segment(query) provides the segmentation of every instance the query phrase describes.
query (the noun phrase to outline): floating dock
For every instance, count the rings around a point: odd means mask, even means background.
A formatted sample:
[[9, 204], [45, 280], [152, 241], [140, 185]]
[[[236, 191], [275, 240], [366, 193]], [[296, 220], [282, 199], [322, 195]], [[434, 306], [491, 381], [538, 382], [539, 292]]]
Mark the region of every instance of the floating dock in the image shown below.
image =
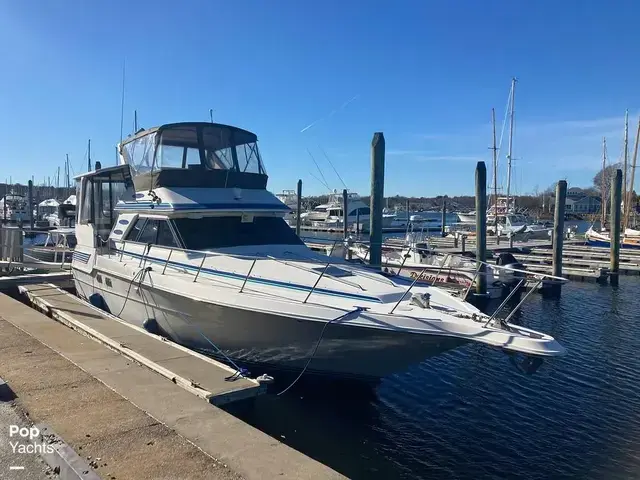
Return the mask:
[[[219, 405], [252, 397], [264, 392], [265, 388], [253, 379], [233, 376], [237, 373], [235, 369], [147, 331], [119, 319], [102, 311], [52, 284], [21, 285], [18, 290], [25, 295], [32, 304], [68, 327], [93, 339], [165, 377], [189, 391], [215, 405]], [[229, 377], [234, 377], [234, 381], [229, 381]]]
[[17, 398], [17, 406], [27, 411], [32, 422], [48, 424], [101, 478], [112, 480], [169, 478], [180, 479], [343, 478], [340, 474], [252, 427], [213, 405], [258, 395], [262, 388], [256, 381], [243, 378], [228, 382], [233, 369], [125, 323], [108, 315], [51, 284], [34, 284], [20, 288], [32, 303], [55, 320], [7, 295], [0, 294], [0, 374]]

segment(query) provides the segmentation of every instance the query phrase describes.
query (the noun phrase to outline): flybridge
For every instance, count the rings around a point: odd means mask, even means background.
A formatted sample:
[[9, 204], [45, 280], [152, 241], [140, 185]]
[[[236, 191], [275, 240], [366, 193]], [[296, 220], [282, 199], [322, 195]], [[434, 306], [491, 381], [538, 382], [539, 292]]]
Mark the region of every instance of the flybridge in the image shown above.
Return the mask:
[[136, 191], [147, 191], [162, 187], [184, 187], [266, 189], [267, 175], [257, 145], [257, 136], [250, 132], [233, 126], [201, 122], [167, 124], [141, 131], [124, 141], [120, 145], [121, 163], [129, 165]]

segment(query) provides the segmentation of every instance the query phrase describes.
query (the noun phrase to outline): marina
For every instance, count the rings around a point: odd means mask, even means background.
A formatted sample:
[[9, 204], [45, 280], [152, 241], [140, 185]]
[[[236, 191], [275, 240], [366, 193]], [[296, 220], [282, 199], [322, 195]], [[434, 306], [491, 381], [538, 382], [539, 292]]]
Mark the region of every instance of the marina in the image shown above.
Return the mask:
[[[13, 226], [3, 227], [0, 287], [44, 315], [39, 322], [54, 322], [150, 372], [209, 405], [211, 419], [220, 407], [267, 432], [274, 428], [253, 415], [274, 405], [260, 397], [279, 397], [293, 391], [325, 389], [355, 390], [354, 399], [383, 389], [387, 379], [403, 375], [451, 350], [474, 351], [473, 343], [508, 355], [516, 367], [533, 375], [547, 360], [566, 356], [566, 348], [552, 336], [514, 322], [531, 303], [532, 294], [544, 298], [561, 298], [569, 278], [618, 285], [618, 275], [640, 273], [640, 257], [632, 250], [588, 246], [571, 228], [564, 229], [562, 209], [557, 209], [551, 235], [533, 239], [523, 228], [486, 235], [486, 167], [482, 161], [476, 165], [476, 231], [446, 232], [446, 209], [435, 232], [408, 214], [403, 237], [383, 236], [381, 202], [372, 201], [368, 242], [343, 222], [335, 239], [302, 238], [301, 214], [284, 221], [289, 207], [267, 190], [265, 170], [253, 133], [228, 125], [196, 122], [164, 125], [139, 132], [123, 141], [119, 165], [103, 168], [98, 161], [94, 170], [78, 176], [78, 199], [75, 226], [40, 231]], [[350, 469], [313, 463], [303, 445], [286, 452], [287, 462], [273, 467], [278, 476], [296, 478], [300, 468], [313, 472], [311, 478], [338, 478]], [[374, 134], [371, 157], [374, 180], [384, 159], [384, 136]], [[158, 148], [152, 169], [142, 168], [148, 158], [138, 146], [149, 142]], [[182, 167], [171, 164], [164, 146], [184, 150]], [[233, 459], [233, 470], [257, 479], [253, 470]], [[555, 204], [562, 205], [567, 182], [558, 181]], [[229, 149], [245, 151], [242, 167], [233, 156], [219, 154]], [[63, 438], [75, 435], [51, 419], [53, 429]], [[200, 150], [197, 162], [185, 164], [189, 149]], [[344, 189], [342, 211], [348, 211], [350, 197]], [[375, 187], [380, 178], [372, 182], [372, 199], [382, 192]], [[37, 339], [49, 347], [47, 335], [38, 332]], [[226, 454], [214, 443], [215, 459]], [[20, 328], [24, 326], [0, 313], [0, 317]], [[250, 451], [264, 451], [257, 439]], [[117, 471], [118, 457], [109, 460]], [[196, 139], [211, 138], [211, 144]]]

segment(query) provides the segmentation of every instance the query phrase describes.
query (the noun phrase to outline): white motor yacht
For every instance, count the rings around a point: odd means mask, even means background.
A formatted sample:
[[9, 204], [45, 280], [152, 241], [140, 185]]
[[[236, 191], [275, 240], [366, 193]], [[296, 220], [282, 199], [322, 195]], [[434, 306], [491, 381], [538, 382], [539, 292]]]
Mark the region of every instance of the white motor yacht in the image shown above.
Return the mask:
[[483, 314], [475, 307], [441, 289], [386, 277], [365, 267], [312, 252], [282, 220], [289, 209], [266, 189], [268, 179], [258, 148], [256, 135], [240, 128], [212, 123], [175, 123], [140, 131], [119, 144], [120, 165], [86, 173], [76, 178], [79, 184], [77, 239], [72, 265], [77, 294], [128, 322], [143, 326], [155, 325], [170, 338], [186, 346], [245, 365], [259, 364], [282, 370], [373, 381], [461, 345], [475, 342], [507, 351], [545, 357], [565, 354], [565, 349], [550, 336]]
[[[344, 220], [343, 203], [343, 193], [334, 190], [329, 196], [327, 203], [316, 206], [312, 211], [301, 213], [301, 220], [306, 224], [321, 227], [323, 226], [339, 228]], [[370, 219], [370, 207], [363, 202], [357, 193], [351, 192], [347, 192], [347, 223], [351, 224], [357, 221], [364, 223], [368, 223]]]
[[296, 191], [292, 190], [283, 190], [282, 193], [276, 195], [277, 198], [291, 210], [285, 215], [284, 219], [289, 225], [294, 226], [298, 213], [298, 196]]

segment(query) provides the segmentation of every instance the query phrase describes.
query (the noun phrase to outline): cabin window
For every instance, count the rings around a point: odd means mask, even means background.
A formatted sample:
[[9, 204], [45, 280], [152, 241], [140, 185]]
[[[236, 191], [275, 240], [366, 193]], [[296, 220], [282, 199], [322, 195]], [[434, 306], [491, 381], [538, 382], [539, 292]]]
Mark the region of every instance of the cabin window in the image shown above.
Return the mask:
[[123, 196], [126, 190], [125, 182], [122, 180], [115, 181], [108, 178], [88, 178], [82, 179], [83, 185], [83, 193], [80, 216], [80, 224], [92, 223], [96, 225], [97, 233], [106, 237], [111, 229], [115, 220], [114, 209], [117, 203]]
[[158, 165], [162, 168], [167, 168], [186, 169], [201, 165], [199, 150], [196, 148], [168, 145], [161, 145], [158, 147], [157, 162], [161, 159], [161, 164]]
[[252, 222], [242, 222], [241, 216], [220, 216], [197, 219], [181, 218], [174, 220], [174, 224], [184, 243], [185, 248], [195, 250], [205, 250], [243, 246], [268, 245], [302, 245], [303, 243], [281, 217], [265, 217], [255, 216]]
[[229, 147], [217, 150], [206, 150], [205, 159], [206, 157], [206, 167], [210, 169], [232, 170], [234, 167], [232, 149]]
[[236, 146], [237, 160], [240, 172], [257, 173], [265, 173], [260, 158], [256, 142], [252, 142]]
[[[81, 182], [84, 184], [82, 197], [81, 202], [81, 207], [79, 213], [79, 224], [86, 224], [91, 222], [92, 217], [91, 212], [92, 196], [91, 185], [89, 179], [82, 179], [77, 182], [78, 187], [77, 192], [81, 191], [80, 190], [80, 186]], [[76, 198], [80, 198], [79, 196]]]
[[125, 240], [130, 241], [136, 241], [143, 227], [146, 220], [146, 218], [138, 218], [134, 224], [129, 231], [129, 232], [126, 237]]
[[148, 219], [141, 232], [137, 238], [136, 242], [147, 244], [155, 244], [156, 242], [158, 230], [158, 225], [159, 221], [152, 219]]
[[135, 174], [141, 174], [151, 171], [155, 149], [156, 133], [151, 133], [124, 145], [123, 150], [123, 155]]
[[159, 224], [157, 238], [157, 245], [169, 247], [179, 247], [172, 230], [168, 221], [160, 221]]
[[139, 218], [130, 230], [126, 238], [127, 241], [132, 241], [147, 244], [151, 244], [161, 246], [178, 248], [180, 247], [170, 226], [169, 221], [143, 218]]

